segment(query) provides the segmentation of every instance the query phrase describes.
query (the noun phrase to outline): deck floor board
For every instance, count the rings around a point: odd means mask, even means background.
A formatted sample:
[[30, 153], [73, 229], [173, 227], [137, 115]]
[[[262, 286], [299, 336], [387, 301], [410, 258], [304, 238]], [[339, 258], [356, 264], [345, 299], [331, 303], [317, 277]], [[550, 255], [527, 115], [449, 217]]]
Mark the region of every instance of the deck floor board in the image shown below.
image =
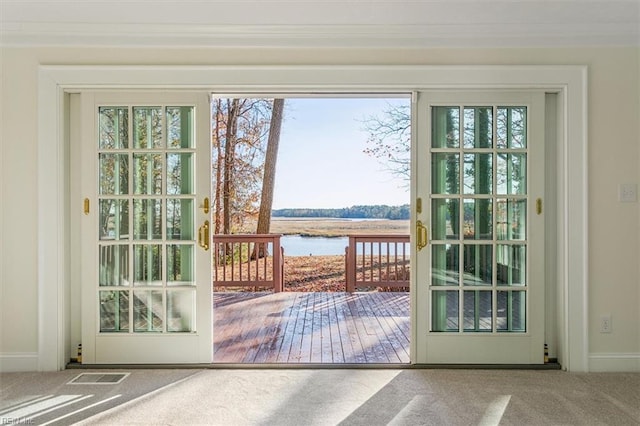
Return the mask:
[[214, 363], [322, 363], [329, 364], [358, 363], [409, 363], [409, 294], [402, 292], [332, 293], [310, 293], [288, 292], [275, 293], [227, 292], [215, 292], [214, 297]]

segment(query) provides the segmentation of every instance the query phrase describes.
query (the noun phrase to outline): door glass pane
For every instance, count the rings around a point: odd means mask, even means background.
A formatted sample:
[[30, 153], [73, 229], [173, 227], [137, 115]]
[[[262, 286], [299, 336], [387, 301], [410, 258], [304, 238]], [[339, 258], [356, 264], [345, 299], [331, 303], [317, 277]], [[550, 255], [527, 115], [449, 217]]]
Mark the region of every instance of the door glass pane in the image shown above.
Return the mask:
[[128, 108], [124, 107], [99, 107], [99, 149], [125, 149], [129, 147], [128, 140]]
[[493, 279], [492, 273], [493, 269], [493, 261], [492, 250], [493, 246], [488, 244], [476, 245], [470, 245], [466, 244], [463, 246], [464, 252], [464, 278], [463, 285], [467, 286], [488, 285], [492, 285]]
[[464, 199], [464, 239], [493, 239], [492, 234], [493, 222], [492, 199]]
[[466, 194], [491, 194], [492, 192], [493, 171], [492, 164], [492, 154], [464, 154], [463, 177], [463, 192]]
[[162, 239], [162, 216], [161, 212], [162, 200], [158, 199], [134, 199], [134, 209], [133, 213], [134, 219], [134, 239], [141, 240], [153, 240]]
[[460, 180], [459, 171], [459, 154], [434, 153], [436, 154], [432, 154], [432, 194], [460, 194], [459, 184]]
[[526, 332], [526, 291], [497, 291], [497, 330], [505, 332]]
[[457, 331], [459, 330], [459, 306], [458, 291], [452, 290], [445, 291], [432, 291], [432, 331], [436, 332]]
[[167, 331], [172, 332], [190, 332], [194, 330], [194, 317], [193, 313], [195, 312], [195, 291], [189, 290], [169, 290], [167, 293]]
[[492, 291], [464, 291], [464, 314], [463, 318], [465, 331], [492, 331]]
[[129, 245], [107, 245], [99, 247], [99, 286], [125, 286], [129, 285]]
[[133, 154], [134, 166], [134, 194], [148, 194], [157, 195], [162, 194], [162, 154]]
[[194, 148], [194, 136], [193, 138], [194, 130], [194, 108], [189, 106], [183, 106], [181, 107], [167, 107], [166, 111], [167, 121], [167, 136], [168, 134], [167, 144], [169, 149]]
[[479, 148], [491, 148], [493, 144], [493, 140], [492, 136], [493, 132], [493, 111], [492, 107], [464, 107], [464, 148], [468, 149]]
[[100, 318], [100, 332], [129, 332], [129, 291], [116, 291], [111, 290], [107, 291], [99, 291]]
[[508, 147], [512, 149], [517, 149], [526, 148], [527, 144], [526, 121], [527, 120], [526, 107], [516, 107], [514, 108], [510, 108], [511, 124], [511, 137], [509, 141]]
[[193, 154], [189, 153], [182, 153], [178, 154], [167, 154], [167, 194], [171, 195], [194, 194], [193, 164]]
[[134, 245], [134, 285], [158, 286], [162, 286], [162, 258], [161, 247], [158, 243], [151, 245]]
[[432, 199], [432, 240], [459, 239], [460, 228], [459, 223], [459, 199]]
[[99, 202], [99, 238], [102, 240], [120, 240], [129, 238], [129, 200], [102, 199]]
[[497, 281], [498, 285], [518, 285], [522, 286], [526, 284], [526, 245], [511, 245], [497, 244], [496, 251]]
[[460, 115], [460, 108], [456, 106], [457, 107], [442, 106], [444, 107], [432, 107], [432, 148], [456, 148], [460, 146], [460, 135], [459, 131]]
[[134, 301], [133, 305], [134, 311], [134, 332], [159, 332], [163, 331], [164, 315], [163, 301], [162, 300], [163, 292], [156, 290], [142, 290], [138, 291], [134, 291]]
[[502, 240], [524, 240], [526, 237], [526, 199], [498, 199], [496, 208], [497, 222], [497, 239]]
[[167, 218], [166, 222], [167, 228], [167, 239], [172, 240], [193, 240], [194, 224], [194, 208], [193, 199], [167, 199]]
[[459, 244], [434, 244], [432, 247], [432, 285], [441, 286], [455, 286], [459, 285]]
[[501, 149], [521, 149], [526, 148], [527, 144], [526, 139], [527, 111], [526, 107], [518, 106], [520, 107], [498, 107], [496, 112], [497, 118], [496, 126], [497, 138], [497, 147]]
[[105, 154], [99, 154], [99, 164], [100, 176], [99, 195], [121, 195], [129, 193], [128, 187], [129, 159], [128, 154]]
[[497, 175], [497, 194], [526, 194], [527, 190], [526, 185], [526, 178], [527, 174], [526, 167], [526, 154], [514, 154], [498, 153], [496, 169]]
[[136, 149], [162, 148], [162, 109], [159, 107], [133, 107], [133, 114], [134, 119], [133, 128], [133, 147]]
[[167, 250], [167, 285], [195, 285], [194, 276], [194, 246], [185, 244], [177, 245], [170, 244], [166, 246]]

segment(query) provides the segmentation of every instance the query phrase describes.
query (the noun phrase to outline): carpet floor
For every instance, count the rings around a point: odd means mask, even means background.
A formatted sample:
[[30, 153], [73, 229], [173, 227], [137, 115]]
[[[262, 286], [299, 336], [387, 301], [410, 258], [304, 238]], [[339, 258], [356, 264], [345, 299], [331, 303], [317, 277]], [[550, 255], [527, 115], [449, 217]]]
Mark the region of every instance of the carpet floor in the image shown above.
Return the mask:
[[370, 369], [249, 369], [157, 370], [134, 369], [118, 384], [68, 384], [74, 377], [93, 370], [69, 370], [56, 373], [5, 373], [0, 375], [0, 424], [34, 424], [133, 425], [479, 425], [640, 425], [640, 373], [594, 373], [582, 374], [559, 371], [504, 370]]

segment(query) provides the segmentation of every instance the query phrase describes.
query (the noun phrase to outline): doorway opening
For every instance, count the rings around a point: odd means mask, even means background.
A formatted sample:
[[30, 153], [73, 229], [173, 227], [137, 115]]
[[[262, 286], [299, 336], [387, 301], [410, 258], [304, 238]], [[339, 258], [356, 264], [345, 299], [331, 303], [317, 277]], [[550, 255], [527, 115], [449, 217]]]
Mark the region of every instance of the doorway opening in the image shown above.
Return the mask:
[[[88, 316], [79, 308], [93, 301], [81, 298], [83, 285], [95, 286], [94, 281], [82, 280], [87, 258], [92, 259], [95, 253], [85, 249], [84, 241], [77, 243], [76, 239], [87, 234], [69, 223], [79, 223], [83, 216], [75, 207], [92, 192], [91, 188], [69, 185], [68, 175], [80, 177], [69, 165], [92, 165], [81, 156], [83, 149], [68, 149], [76, 146], [74, 133], [60, 130], [75, 129], [59, 119], [77, 114], [92, 129], [91, 109], [73, 101], [79, 88], [124, 89], [143, 89], [153, 87], [169, 87], [181, 90], [193, 88], [195, 81], [224, 91], [246, 86], [247, 81], [260, 81], [264, 87], [283, 92], [297, 91], [302, 87], [341, 90], [359, 80], [358, 90], [379, 91], [391, 87], [407, 91], [416, 89], [447, 87], [471, 88], [508, 87], [545, 89], [557, 96], [555, 141], [550, 157], [556, 159], [557, 177], [549, 180], [559, 203], [553, 208], [547, 197], [546, 212], [556, 209], [557, 225], [550, 233], [556, 236], [557, 256], [557, 274], [548, 273], [554, 291], [545, 292], [558, 312], [547, 312], [546, 332], [553, 332], [555, 344], [550, 345], [550, 356], [557, 354], [559, 362], [570, 371], [588, 371], [586, 335], [583, 331], [587, 313], [584, 296], [588, 277], [586, 273], [586, 201], [587, 197], [585, 156], [587, 143], [585, 134], [587, 71], [584, 66], [514, 67], [453, 66], [311, 67], [208, 67], [188, 66], [168, 69], [162, 66], [147, 68], [142, 81], [137, 67], [111, 67], [41, 66], [38, 99], [40, 106], [38, 117], [38, 149], [40, 159], [54, 158], [58, 161], [43, 161], [37, 175], [43, 189], [39, 193], [39, 203], [50, 207], [38, 213], [40, 251], [48, 259], [56, 259], [57, 254], [68, 261], [39, 263], [40, 284], [39, 305], [40, 317], [61, 319], [42, 323], [38, 333], [40, 344], [37, 356], [39, 368], [49, 370], [62, 369], [79, 342], [83, 343], [83, 363], [145, 362], [196, 362], [185, 356], [166, 361], [148, 355], [162, 353], [159, 343], [149, 350], [149, 338], [136, 339], [130, 335], [128, 343], [143, 341], [147, 356], [136, 361], [129, 356], [107, 361], [91, 360], [91, 349], [112, 349], [113, 345], [97, 348], [93, 342], [98, 335], [95, 312]], [[207, 362], [212, 358], [203, 352], [199, 362]], [[203, 311], [209, 310], [210, 302], [203, 297]], [[88, 183], [91, 179], [72, 179], [72, 183]], [[68, 228], [70, 236], [63, 238], [60, 231]], [[62, 158], [61, 152], [69, 152], [69, 158]], [[164, 338], [163, 348], [172, 340]], [[567, 158], [571, 158], [571, 168], [567, 167]], [[561, 253], [574, 253], [568, 258]], [[123, 354], [131, 354], [130, 347]], [[414, 317], [416, 325], [422, 324]]]
[[410, 300], [409, 197], [411, 137], [411, 100], [409, 94], [328, 95], [251, 97], [214, 96], [212, 100], [212, 164], [211, 218], [213, 269], [214, 363], [321, 364], [402, 364], [410, 362]]

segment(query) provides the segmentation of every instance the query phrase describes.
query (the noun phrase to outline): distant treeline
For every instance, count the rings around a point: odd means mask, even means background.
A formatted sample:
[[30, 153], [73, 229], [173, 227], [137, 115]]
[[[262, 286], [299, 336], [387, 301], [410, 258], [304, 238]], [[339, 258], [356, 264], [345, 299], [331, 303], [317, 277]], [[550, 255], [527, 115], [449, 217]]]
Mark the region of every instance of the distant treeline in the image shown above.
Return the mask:
[[399, 206], [377, 205], [359, 206], [355, 206], [343, 208], [331, 209], [305, 208], [277, 209], [272, 211], [272, 217], [315, 217], [336, 218], [381, 219], [401, 220], [406, 219], [410, 219], [410, 208], [409, 204]]

